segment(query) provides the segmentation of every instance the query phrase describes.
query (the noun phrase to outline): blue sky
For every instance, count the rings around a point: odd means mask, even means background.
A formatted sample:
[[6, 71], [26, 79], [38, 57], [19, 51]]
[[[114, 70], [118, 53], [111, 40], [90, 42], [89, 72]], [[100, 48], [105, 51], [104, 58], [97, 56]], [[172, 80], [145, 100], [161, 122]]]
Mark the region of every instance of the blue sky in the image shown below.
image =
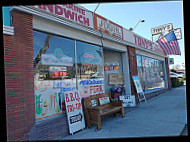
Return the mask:
[[[180, 68], [182, 68], [182, 63], [185, 63], [184, 54], [184, 43], [183, 26], [183, 5], [182, 1], [167, 1], [169, 2], [162, 1], [158, 2], [158, 1], [154, 2], [150, 1], [152, 2], [129, 2], [101, 3], [96, 11], [97, 14], [101, 15], [110, 20], [122, 26], [127, 29], [131, 27], [133, 28], [140, 19], [144, 19], [145, 21], [144, 23], [140, 23], [136, 28], [134, 32], [146, 38], [151, 40], [151, 28], [153, 28], [164, 24], [173, 23], [173, 27], [176, 28], [181, 28], [182, 30], [182, 37], [183, 39], [179, 40], [178, 40], [180, 47], [182, 55], [181, 56], [177, 55], [171, 55], [168, 57], [174, 58], [174, 63], [180, 65]], [[94, 11], [97, 5], [97, 3], [92, 3], [90, 4], [79, 4], [82, 6], [91, 11]], [[157, 36], [154, 36], [154, 40], [155, 40]]]

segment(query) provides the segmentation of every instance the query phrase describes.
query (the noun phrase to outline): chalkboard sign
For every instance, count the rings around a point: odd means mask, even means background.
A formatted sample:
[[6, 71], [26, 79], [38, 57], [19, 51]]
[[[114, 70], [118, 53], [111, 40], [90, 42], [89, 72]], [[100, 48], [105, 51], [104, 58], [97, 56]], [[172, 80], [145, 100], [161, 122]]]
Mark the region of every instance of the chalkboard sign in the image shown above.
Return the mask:
[[124, 85], [124, 78], [122, 74], [109, 74], [109, 85]]

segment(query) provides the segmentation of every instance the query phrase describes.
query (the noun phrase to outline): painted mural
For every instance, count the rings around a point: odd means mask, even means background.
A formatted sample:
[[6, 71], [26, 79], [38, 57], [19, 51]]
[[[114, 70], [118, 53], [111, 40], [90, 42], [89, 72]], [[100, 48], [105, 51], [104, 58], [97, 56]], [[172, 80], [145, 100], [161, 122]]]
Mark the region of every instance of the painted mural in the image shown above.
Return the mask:
[[64, 92], [65, 91], [76, 89], [76, 82], [77, 81], [68, 79], [69, 80], [57, 80], [39, 81], [35, 81], [35, 109], [36, 119], [39, 119], [48, 117], [52, 116], [65, 112]]
[[[49, 117], [63, 113], [66, 110], [65, 105], [65, 101], [64, 96], [65, 92], [76, 90], [76, 79], [67, 79], [63, 80], [53, 80], [35, 81], [35, 87], [34, 85], [35, 91], [35, 108], [36, 120], [44, 118]], [[101, 94], [104, 93], [104, 84], [103, 79], [86, 79], [84, 80], [78, 80], [78, 90], [82, 98], [83, 97], [87, 97], [93, 95]]]
[[86, 97], [99, 94], [103, 94], [105, 92], [104, 89], [104, 84], [103, 79], [86, 79], [82, 80], [78, 80], [79, 84], [78, 82], [79, 91], [82, 98], [85, 97]]

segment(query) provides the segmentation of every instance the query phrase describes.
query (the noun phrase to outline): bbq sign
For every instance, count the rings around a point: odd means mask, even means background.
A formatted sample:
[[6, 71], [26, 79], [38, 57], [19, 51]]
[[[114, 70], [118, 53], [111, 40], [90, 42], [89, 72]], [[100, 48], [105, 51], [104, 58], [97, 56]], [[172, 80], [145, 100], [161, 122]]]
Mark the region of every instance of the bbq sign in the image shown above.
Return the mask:
[[83, 112], [82, 108], [81, 99], [79, 92], [76, 89], [71, 91], [66, 91], [64, 92], [66, 108], [68, 121], [69, 129], [70, 134], [72, 134], [77, 131], [85, 128], [85, 124]]

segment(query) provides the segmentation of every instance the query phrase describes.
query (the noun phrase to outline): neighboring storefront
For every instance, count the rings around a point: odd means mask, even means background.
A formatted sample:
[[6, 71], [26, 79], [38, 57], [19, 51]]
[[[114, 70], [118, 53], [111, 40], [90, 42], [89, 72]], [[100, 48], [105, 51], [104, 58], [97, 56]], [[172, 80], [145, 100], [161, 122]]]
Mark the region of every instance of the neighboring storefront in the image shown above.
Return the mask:
[[[8, 140], [43, 140], [52, 139], [59, 136], [68, 135], [68, 128], [64, 96], [64, 91], [71, 91], [77, 89], [82, 97], [86, 97], [109, 92], [111, 87], [118, 84], [125, 85], [126, 95], [136, 95], [136, 91], [132, 80], [132, 76], [138, 75], [144, 92], [150, 95], [149, 93], [168, 89], [168, 59], [158, 45], [122, 27], [117, 24], [78, 5], [69, 4], [67, 5], [50, 5], [28, 6], [14, 6], [10, 7], [10, 14], [12, 19], [11, 24], [3, 27], [4, 39], [5, 76], [6, 92]], [[115, 74], [120, 77], [116, 82], [110, 81], [110, 76]], [[11, 127], [10, 124], [11, 124], [17, 127]], [[16, 118], [14, 121], [12, 117]]]

